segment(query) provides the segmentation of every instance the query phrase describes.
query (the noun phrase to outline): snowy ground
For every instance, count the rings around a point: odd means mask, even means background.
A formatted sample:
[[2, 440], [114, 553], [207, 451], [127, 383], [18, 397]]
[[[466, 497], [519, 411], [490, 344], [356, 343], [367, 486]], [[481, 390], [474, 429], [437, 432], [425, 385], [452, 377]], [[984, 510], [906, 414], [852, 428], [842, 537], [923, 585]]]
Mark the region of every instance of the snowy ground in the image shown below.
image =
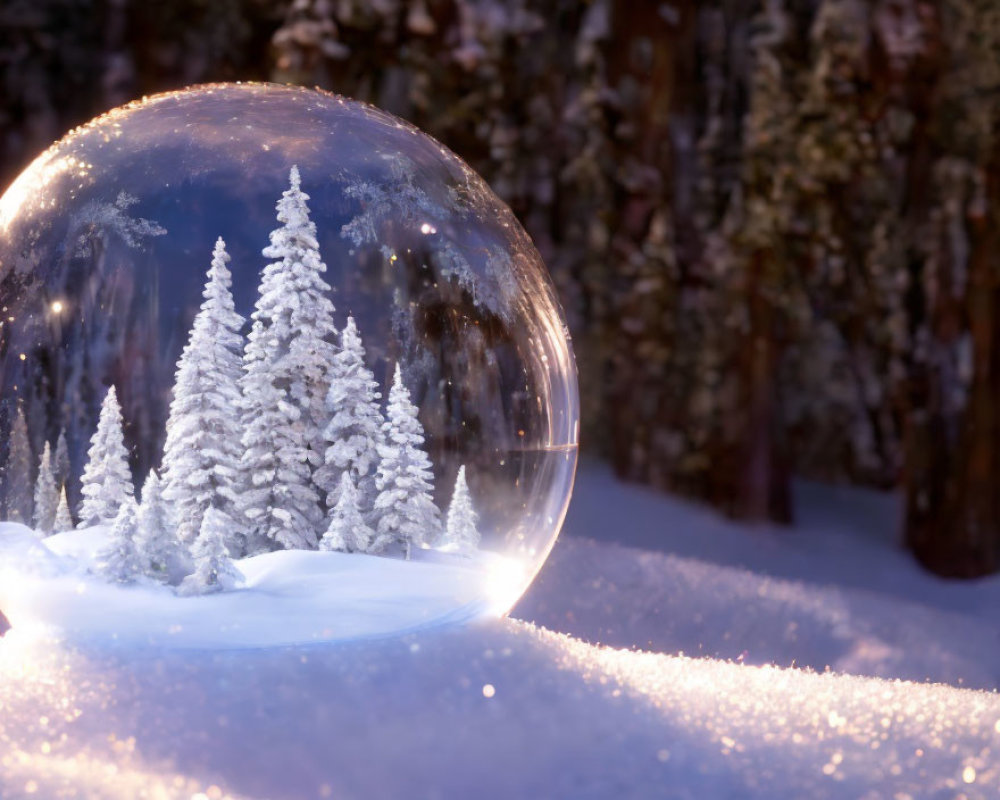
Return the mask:
[[382, 636], [471, 620], [487, 615], [495, 616], [511, 604], [506, 590], [513, 580], [523, 586], [519, 568], [511, 560], [483, 551], [469, 558], [418, 549], [411, 561], [360, 554], [293, 550], [268, 553], [234, 562], [246, 581], [236, 590], [202, 596], [178, 597], [171, 588], [151, 582], [125, 586], [111, 584], [89, 572], [110, 540], [106, 526], [62, 533], [40, 540], [23, 525], [0, 523], [0, 605], [13, 626], [37, 634], [37, 627], [70, 642], [154, 645], [175, 648], [241, 648], [270, 647]]
[[563, 534], [538, 579], [513, 612], [515, 616], [590, 641], [617, 647], [711, 656], [757, 664], [793, 665], [889, 678], [939, 682], [991, 690], [1000, 687], [1000, 577], [971, 581], [945, 581], [926, 573], [898, 543], [901, 511], [895, 495], [802, 483], [795, 486], [799, 522], [793, 529], [741, 527], [702, 507], [666, 497], [645, 488], [618, 484], [604, 466], [583, 467]]
[[[603, 468], [588, 466], [582, 472], [566, 532], [539, 580], [513, 613], [575, 638], [509, 619], [377, 640], [253, 651], [184, 651], [128, 647], [71, 648], [32, 641], [14, 629], [0, 644], [0, 797], [485, 798], [979, 798], [1000, 794], [1000, 695], [957, 686], [994, 688], [1000, 675], [996, 610], [1000, 581], [952, 585], [924, 576], [892, 542], [895, 509], [889, 497], [800, 486], [803, 526], [792, 531], [741, 530], [702, 510], [613, 482]], [[894, 680], [764, 666], [769, 661], [886, 677]], [[948, 682], [952, 686], [902, 682], [897, 677]], [[604, 641], [619, 649], [594, 646], [583, 639]]]

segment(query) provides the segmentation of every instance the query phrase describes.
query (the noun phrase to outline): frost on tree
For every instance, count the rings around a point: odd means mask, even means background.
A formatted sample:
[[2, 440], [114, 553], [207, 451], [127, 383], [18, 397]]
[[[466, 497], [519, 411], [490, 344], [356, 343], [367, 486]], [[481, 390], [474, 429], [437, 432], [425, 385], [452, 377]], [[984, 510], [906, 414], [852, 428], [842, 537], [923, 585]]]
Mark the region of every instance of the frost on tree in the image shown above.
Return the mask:
[[185, 560], [185, 554], [164, 498], [161, 480], [155, 472], [150, 472], [143, 486], [138, 513], [136, 545], [144, 574], [160, 582], [166, 583], [170, 582], [171, 576]]
[[59, 498], [52, 467], [50, 443], [46, 442], [40, 462], [34, 490], [34, 514], [33, 518], [34, 530], [47, 535], [52, 533], [55, 525], [56, 515]]
[[97, 200], [88, 203], [71, 219], [70, 230], [74, 232], [76, 238], [73, 253], [79, 257], [87, 257], [95, 246], [95, 240], [106, 237], [110, 234], [117, 236], [126, 246], [137, 249], [145, 238], [165, 235], [167, 230], [154, 221], [130, 216], [129, 209], [139, 202], [138, 198], [123, 191], [118, 194], [114, 203]]
[[479, 548], [480, 534], [477, 525], [479, 517], [473, 507], [466, 477], [466, 467], [462, 465], [458, 472], [452, 497], [447, 514], [445, 530], [439, 542], [438, 549], [448, 552], [452, 552], [465, 556], [470, 556]]
[[191, 548], [191, 554], [195, 564], [195, 571], [181, 583], [180, 593], [185, 595], [208, 594], [234, 589], [243, 581], [243, 577], [230, 558], [226, 543], [229, 531], [233, 525], [233, 520], [221, 510], [210, 507], [205, 513], [198, 535]]
[[19, 402], [11, 429], [8, 459], [4, 476], [4, 488], [6, 496], [6, 509], [7, 519], [29, 525], [32, 518], [32, 503], [33, 495], [31, 481], [33, 462], [23, 404]]
[[298, 169], [291, 168], [290, 185], [277, 205], [278, 219], [283, 225], [271, 233], [271, 243], [262, 253], [277, 260], [265, 266], [244, 356], [242, 391], [243, 456], [241, 466], [244, 483], [240, 511], [253, 537], [268, 540], [279, 547], [315, 549], [324, 507], [311, 473], [321, 463], [324, 450], [325, 399], [329, 384], [329, 371], [335, 352], [332, 302], [328, 298], [330, 288], [321, 275], [327, 270], [320, 258], [314, 224], [309, 219], [306, 194], [301, 190]]
[[[241, 330], [244, 320], [235, 310], [231, 289], [232, 279], [227, 263], [231, 260], [220, 237], [216, 243], [200, 310], [195, 318], [188, 342], [178, 362], [167, 426], [163, 460], [163, 497], [170, 504], [180, 540], [190, 544], [198, 534], [203, 516], [209, 507], [217, 507], [233, 518], [237, 517], [239, 480], [241, 427], [239, 417], [243, 343]], [[234, 554], [243, 546], [232, 530], [227, 545]]]
[[349, 471], [342, 472], [338, 493], [339, 498], [331, 513], [329, 526], [319, 545], [321, 550], [349, 552], [366, 552], [375, 534], [367, 524], [359, 504], [359, 492]]
[[138, 507], [133, 496], [128, 496], [121, 503], [117, 514], [112, 525], [108, 545], [98, 553], [96, 564], [97, 572], [107, 580], [118, 583], [134, 583], [143, 573], [143, 567], [136, 545], [136, 537], [138, 525]]
[[79, 512], [80, 522], [78, 527], [85, 528], [115, 519], [124, 502], [134, 497], [134, 489], [128, 462], [128, 455], [124, 441], [122, 414], [113, 385], [108, 391], [102, 404], [97, 429], [92, 438], [88, 454], [88, 461], [81, 480], [83, 500]]
[[386, 260], [405, 255], [396, 252], [384, 242], [403, 235], [400, 228], [420, 232], [420, 249], [413, 249], [414, 257], [430, 260], [441, 278], [453, 281], [468, 293], [476, 305], [486, 308], [501, 318], [510, 319], [517, 290], [515, 282], [511, 280], [510, 256], [504, 247], [462, 248], [443, 232], [455, 224], [476, 224], [477, 197], [489, 191], [478, 177], [466, 171], [461, 182], [440, 197], [431, 197], [415, 178], [415, 164], [403, 155], [388, 156], [388, 177], [375, 181], [351, 175], [346, 176], [345, 196], [357, 200], [362, 210], [341, 228], [341, 235], [355, 246], [378, 245]]
[[55, 532], [64, 532], [74, 529], [74, 524], [67, 497], [65, 485], [60, 488], [59, 500], [55, 516], [54, 529]]
[[387, 418], [383, 427], [384, 443], [379, 446], [380, 463], [376, 480], [377, 495], [373, 510], [376, 535], [370, 550], [376, 553], [383, 552], [392, 547], [400, 547], [408, 559], [412, 549], [437, 538], [440, 532], [440, 513], [432, 500], [433, 478], [430, 459], [423, 449], [424, 435], [422, 426], [417, 417], [417, 407], [412, 403], [397, 363], [387, 406]]
[[342, 474], [349, 473], [359, 492], [357, 503], [364, 513], [369, 513], [375, 498], [375, 474], [378, 463], [378, 446], [382, 439], [383, 416], [379, 406], [380, 394], [374, 376], [365, 364], [365, 351], [353, 317], [349, 317], [341, 336], [341, 348], [334, 358], [331, 370], [331, 380], [326, 402], [329, 421], [323, 433], [327, 444], [323, 465], [315, 473], [315, 483], [325, 493], [328, 505], [332, 508], [338, 504]]

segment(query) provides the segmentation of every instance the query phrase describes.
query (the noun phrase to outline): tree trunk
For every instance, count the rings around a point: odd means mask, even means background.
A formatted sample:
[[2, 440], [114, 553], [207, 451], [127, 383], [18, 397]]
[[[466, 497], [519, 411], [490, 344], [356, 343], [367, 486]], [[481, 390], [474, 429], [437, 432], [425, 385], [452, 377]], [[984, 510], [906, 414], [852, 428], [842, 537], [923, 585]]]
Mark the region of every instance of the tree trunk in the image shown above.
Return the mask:
[[[909, 430], [906, 479], [906, 541], [920, 562], [938, 574], [953, 577], [974, 577], [995, 572], [1000, 566], [1000, 428], [996, 422], [1000, 396], [1000, 354], [997, 347], [1000, 327], [997, 311], [999, 241], [996, 233], [1000, 218], [996, 210], [1000, 201], [1000, 153], [995, 153], [985, 176], [983, 203], [971, 198], [966, 224], [970, 246], [967, 286], [962, 305], [971, 342], [973, 374], [965, 405], [955, 419], [949, 413], [950, 393], [956, 390], [946, 375], [932, 373], [921, 376], [920, 391], [926, 395], [926, 422], [918, 420]], [[955, 334], [950, 314], [939, 310], [943, 337]]]
[[737, 444], [739, 455], [731, 511], [734, 517], [748, 520], [790, 522], [792, 518], [788, 468], [781, 440], [780, 411], [778, 407], [777, 372], [780, 358], [776, 311], [771, 300], [766, 297], [762, 286], [767, 268], [767, 259], [775, 257], [771, 253], [756, 251], [748, 261], [748, 273], [746, 277], [749, 330], [747, 341], [740, 347], [739, 367], [742, 402], [738, 411], [740, 416]]

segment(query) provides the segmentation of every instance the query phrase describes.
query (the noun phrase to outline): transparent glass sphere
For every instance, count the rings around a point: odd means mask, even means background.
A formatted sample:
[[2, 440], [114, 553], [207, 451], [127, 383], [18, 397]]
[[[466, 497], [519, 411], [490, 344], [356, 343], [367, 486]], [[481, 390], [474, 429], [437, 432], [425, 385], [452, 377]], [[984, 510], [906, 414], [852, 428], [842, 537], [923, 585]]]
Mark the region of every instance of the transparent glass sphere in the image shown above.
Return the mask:
[[72, 132], [36, 160], [0, 198], [0, 519], [0, 557], [6, 569], [0, 605], [15, 627], [37, 618], [57, 628], [133, 634], [155, 642], [262, 644], [378, 634], [456, 619], [505, 613], [529, 585], [554, 543], [570, 497], [577, 453], [578, 403], [575, 367], [565, 322], [539, 254], [509, 210], [468, 166], [434, 139], [387, 113], [328, 93], [275, 85], [223, 84], [163, 94], [113, 111]]

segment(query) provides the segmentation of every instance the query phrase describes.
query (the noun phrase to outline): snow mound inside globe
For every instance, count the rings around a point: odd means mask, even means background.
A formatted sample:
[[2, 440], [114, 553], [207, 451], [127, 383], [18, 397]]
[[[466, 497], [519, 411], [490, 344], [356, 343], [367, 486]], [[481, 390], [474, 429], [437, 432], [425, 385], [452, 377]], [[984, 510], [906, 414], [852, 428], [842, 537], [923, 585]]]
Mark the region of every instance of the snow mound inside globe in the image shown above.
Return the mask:
[[0, 571], [0, 603], [14, 627], [73, 641], [113, 640], [122, 643], [205, 649], [263, 647], [412, 633], [432, 626], [459, 623], [502, 613], [506, 580], [517, 576], [518, 564], [485, 550], [474, 560], [452, 558], [432, 550], [422, 550], [411, 562], [362, 554], [297, 550], [275, 551], [236, 561], [246, 583], [238, 590], [182, 598], [154, 581], [144, 581], [124, 586], [106, 582], [93, 572], [98, 552], [107, 545], [107, 529], [97, 528], [56, 534], [40, 543], [31, 528], [9, 524], [0, 525], [0, 550], [6, 563]]
[[461, 160], [433, 139], [384, 112], [320, 91], [273, 85], [222, 84], [159, 95], [111, 112], [71, 133], [32, 163], [0, 199], [0, 607], [15, 628], [86, 640], [123, 640], [182, 647], [253, 647], [388, 635], [505, 614], [530, 583], [553, 546], [569, 502], [577, 456], [578, 404], [575, 367], [563, 316], [540, 256], [509, 210]]

